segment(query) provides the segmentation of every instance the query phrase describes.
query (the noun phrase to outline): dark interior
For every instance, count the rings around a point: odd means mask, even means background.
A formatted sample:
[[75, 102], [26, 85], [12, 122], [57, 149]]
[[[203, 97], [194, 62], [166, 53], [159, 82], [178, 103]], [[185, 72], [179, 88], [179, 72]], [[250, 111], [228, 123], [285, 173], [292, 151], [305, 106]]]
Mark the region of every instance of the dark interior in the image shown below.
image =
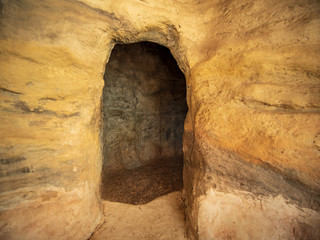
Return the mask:
[[102, 124], [103, 164], [101, 191], [101, 199], [136, 204], [143, 204], [168, 193], [182, 189], [183, 185], [182, 175], [183, 161], [182, 140], [184, 121], [187, 112], [185, 80], [184, 76], [170, 52], [166, 47], [150, 42], [140, 42], [131, 44], [119, 44], [115, 45], [106, 68], [104, 77], [105, 85], [103, 92], [102, 109]]

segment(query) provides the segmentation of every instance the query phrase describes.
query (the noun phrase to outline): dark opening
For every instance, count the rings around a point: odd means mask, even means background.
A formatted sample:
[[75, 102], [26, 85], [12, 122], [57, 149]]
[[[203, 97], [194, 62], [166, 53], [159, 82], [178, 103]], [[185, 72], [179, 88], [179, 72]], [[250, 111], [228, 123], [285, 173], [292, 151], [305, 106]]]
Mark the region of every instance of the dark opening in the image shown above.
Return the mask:
[[103, 163], [101, 193], [102, 199], [135, 204], [144, 204], [160, 196], [182, 189], [183, 185], [182, 175], [183, 161], [182, 140], [184, 120], [187, 113], [185, 79], [176, 62], [167, 48], [151, 42], [141, 42], [132, 44], [117, 44], [112, 51], [109, 62], [107, 63], [104, 77], [105, 85], [103, 92], [102, 108], [103, 132], [102, 136], [103, 152]]

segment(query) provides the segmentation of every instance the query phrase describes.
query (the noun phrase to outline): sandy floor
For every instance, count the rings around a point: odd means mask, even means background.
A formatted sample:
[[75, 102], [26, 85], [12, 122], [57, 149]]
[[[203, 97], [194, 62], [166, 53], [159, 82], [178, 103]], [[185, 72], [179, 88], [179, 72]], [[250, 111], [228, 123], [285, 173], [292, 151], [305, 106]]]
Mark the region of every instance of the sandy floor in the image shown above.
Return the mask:
[[185, 230], [183, 209], [184, 207], [180, 192], [173, 192], [169, 194], [158, 198], [144, 205], [133, 205], [124, 203], [105, 201], [103, 201], [104, 213], [105, 217], [104, 222], [101, 226], [96, 229], [90, 240], [100, 240], [104, 239], [111, 240], [175, 240], [189, 239], [185, 237]]

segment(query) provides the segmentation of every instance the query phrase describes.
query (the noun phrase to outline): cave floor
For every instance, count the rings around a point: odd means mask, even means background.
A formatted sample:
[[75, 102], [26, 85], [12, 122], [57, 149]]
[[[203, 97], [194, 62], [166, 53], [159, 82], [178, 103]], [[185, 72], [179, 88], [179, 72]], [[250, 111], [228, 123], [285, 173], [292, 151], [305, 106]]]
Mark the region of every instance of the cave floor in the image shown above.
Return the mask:
[[182, 159], [176, 159], [168, 158], [161, 159], [151, 164], [134, 169], [103, 172], [101, 194], [104, 216], [103, 222], [94, 232], [89, 240], [98, 240], [102, 239], [115, 240], [122, 240], [126, 239], [135, 240], [147, 239], [149, 240], [158, 239], [175, 240], [186, 239], [185, 232], [184, 204], [181, 192], [183, 186], [182, 175], [183, 163]]
[[182, 190], [183, 186], [182, 174], [183, 164], [182, 158], [178, 159], [168, 158], [160, 159], [154, 163], [133, 169], [128, 169], [109, 172], [103, 172], [101, 191], [101, 198], [109, 201], [136, 204], [144, 204], [149, 202], [156, 198], [167, 194], [174, 191]]
[[126, 239], [135, 240], [165, 240], [177, 240], [188, 239], [185, 235], [184, 206], [181, 195], [181, 192], [177, 191], [158, 198], [144, 205], [135, 205], [117, 202], [103, 201], [104, 217], [104, 221], [95, 231], [89, 240], [100, 240], [104, 239], [113, 240], [122, 240]]

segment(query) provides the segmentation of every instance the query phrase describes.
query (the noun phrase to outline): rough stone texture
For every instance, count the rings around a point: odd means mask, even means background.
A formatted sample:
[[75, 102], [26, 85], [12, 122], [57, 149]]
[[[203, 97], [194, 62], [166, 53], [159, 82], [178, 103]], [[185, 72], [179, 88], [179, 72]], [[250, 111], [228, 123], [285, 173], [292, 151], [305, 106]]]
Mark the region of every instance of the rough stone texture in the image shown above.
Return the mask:
[[117, 169], [131, 169], [143, 166], [162, 159], [170, 159], [180, 161], [183, 155], [182, 146], [182, 140], [184, 120], [187, 112], [185, 79], [168, 49], [159, 45], [147, 42], [133, 44], [115, 45], [105, 70], [105, 85], [103, 93], [103, 169], [111, 171]]
[[[153, 41], [169, 48], [186, 77], [188, 111], [184, 134], [184, 181], [187, 200], [187, 222], [190, 236], [200, 239], [217, 238], [245, 239], [251, 237], [261, 239], [319, 239], [320, 173], [319, 55], [320, 49], [320, 3], [316, 0], [253, 1], [219, 0], [189, 1], [153, 0], [136, 1], [132, 0], [107, 1], [97, 0], [68, 1], [50, 0], [2, 1], [0, 25], [0, 101], [1, 195], [0, 238], [17, 239], [26, 239], [87, 239], [100, 217], [98, 185], [100, 181], [101, 155], [99, 135], [100, 105], [105, 65], [115, 42], [130, 43], [140, 41]], [[56, 225], [52, 231], [47, 229], [42, 219]]]
[[298, 208], [292, 204], [288, 204], [280, 194], [276, 198], [270, 197], [257, 197], [247, 193], [248, 192], [235, 191], [231, 193], [220, 192], [213, 189], [207, 190], [207, 196], [200, 198], [199, 219], [199, 236], [203, 239], [295, 239], [318, 239], [319, 235], [319, 227], [320, 221], [317, 213], [312, 210], [304, 208]]

